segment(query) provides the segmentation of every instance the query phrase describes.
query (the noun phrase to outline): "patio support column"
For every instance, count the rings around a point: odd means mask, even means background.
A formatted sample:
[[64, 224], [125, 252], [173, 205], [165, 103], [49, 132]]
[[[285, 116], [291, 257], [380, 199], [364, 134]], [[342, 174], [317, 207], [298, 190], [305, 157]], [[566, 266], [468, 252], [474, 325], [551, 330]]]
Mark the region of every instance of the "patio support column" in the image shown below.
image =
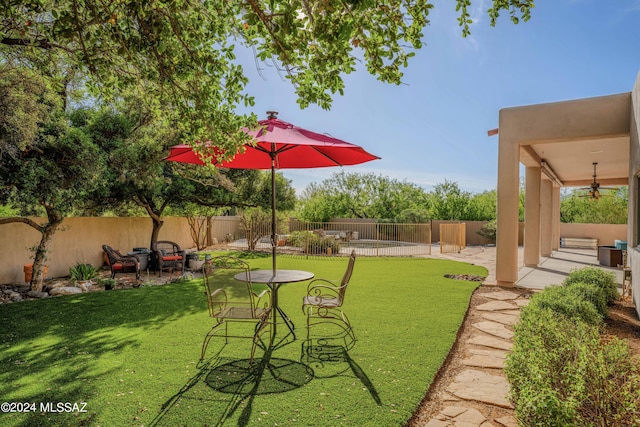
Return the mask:
[[540, 240], [540, 254], [544, 257], [550, 257], [552, 253], [552, 215], [552, 182], [548, 180], [543, 180], [541, 184], [541, 192], [540, 197], [541, 205]]
[[541, 167], [526, 167], [525, 184], [525, 216], [524, 239], [524, 265], [530, 267], [535, 267], [539, 264], [540, 258], [540, 197], [541, 175]]
[[503, 127], [503, 114], [501, 110], [498, 158], [497, 203], [497, 231], [496, 254], [496, 281], [499, 286], [513, 287], [518, 278], [518, 212], [519, 190], [519, 146], [515, 138], [506, 136], [509, 134], [507, 127]]
[[552, 217], [552, 240], [551, 247], [552, 251], [558, 251], [560, 242], [560, 187], [554, 183], [552, 190], [552, 210], [553, 208]]

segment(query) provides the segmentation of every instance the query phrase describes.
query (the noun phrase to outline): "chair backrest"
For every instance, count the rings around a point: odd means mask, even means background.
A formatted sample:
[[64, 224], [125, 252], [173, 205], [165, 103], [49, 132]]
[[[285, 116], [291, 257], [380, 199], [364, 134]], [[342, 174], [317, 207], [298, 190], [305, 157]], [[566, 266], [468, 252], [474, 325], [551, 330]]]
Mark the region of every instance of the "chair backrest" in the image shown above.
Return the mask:
[[339, 293], [339, 297], [340, 301], [343, 301], [347, 286], [349, 283], [353, 272], [356, 256], [355, 250], [352, 250], [349, 260], [347, 268], [345, 272], [341, 281], [341, 285]]
[[109, 264], [112, 265], [117, 262], [121, 260], [123, 256], [117, 251], [111, 247], [107, 245], [103, 245], [102, 247], [104, 252], [106, 253], [109, 260]]
[[[255, 296], [252, 287], [249, 264], [237, 258], [226, 256], [212, 258], [210, 262], [206, 262], [202, 267], [203, 277], [203, 282], [208, 299], [210, 315], [215, 308], [216, 301], [211, 297], [218, 289], [222, 289], [230, 300], [245, 300], [249, 299], [254, 316], [255, 314]], [[233, 277], [240, 273], [244, 273], [244, 284]]]
[[151, 249], [154, 251], [159, 251], [165, 254], [174, 254], [181, 251], [180, 247], [177, 243], [170, 241], [156, 241]]

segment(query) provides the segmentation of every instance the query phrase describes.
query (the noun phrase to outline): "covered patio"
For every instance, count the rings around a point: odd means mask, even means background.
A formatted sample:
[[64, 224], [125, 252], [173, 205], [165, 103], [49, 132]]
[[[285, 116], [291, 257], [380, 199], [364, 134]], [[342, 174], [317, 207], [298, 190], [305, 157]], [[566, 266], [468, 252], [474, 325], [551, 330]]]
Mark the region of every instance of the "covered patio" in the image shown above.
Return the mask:
[[[594, 163], [597, 163], [597, 182], [602, 186], [629, 186], [629, 209], [627, 237], [628, 247], [628, 263], [632, 270], [632, 277], [640, 278], [640, 252], [637, 248], [640, 232], [638, 221], [640, 166], [640, 151], [638, 125], [640, 121], [640, 79], [632, 92], [575, 100], [501, 109], [499, 116], [499, 127], [496, 280], [498, 285], [510, 287], [532, 282], [532, 277], [542, 277], [549, 272], [556, 282], [563, 273], [551, 273], [564, 264], [555, 262], [574, 255], [573, 251], [560, 251], [560, 187], [589, 187], [594, 181]], [[518, 212], [521, 164], [525, 173], [525, 223], [522, 259], [518, 260]], [[633, 282], [634, 305], [640, 314], [640, 279]], [[597, 245], [614, 245], [613, 241], [599, 241]]]
[[549, 257], [541, 257], [539, 264], [533, 267], [522, 266], [519, 270], [516, 286], [531, 289], [543, 289], [548, 286], [561, 283], [569, 274], [573, 270], [589, 266], [595, 266], [613, 272], [616, 276], [616, 281], [621, 288], [623, 281], [623, 270], [616, 268], [599, 265], [597, 257], [597, 250], [593, 249], [565, 248], [560, 248]]

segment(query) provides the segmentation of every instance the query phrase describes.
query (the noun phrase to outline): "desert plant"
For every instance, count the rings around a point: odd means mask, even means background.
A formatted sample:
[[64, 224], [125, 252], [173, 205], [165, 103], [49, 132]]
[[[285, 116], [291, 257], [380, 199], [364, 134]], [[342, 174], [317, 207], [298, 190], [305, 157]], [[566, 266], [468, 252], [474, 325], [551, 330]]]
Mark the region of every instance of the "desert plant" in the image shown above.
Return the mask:
[[101, 279], [98, 279], [98, 284], [104, 286], [105, 290], [110, 290], [115, 288], [116, 284], [116, 280], [112, 278], [105, 278]]
[[98, 269], [90, 264], [84, 263], [78, 263], [69, 269], [69, 272], [72, 279], [76, 281], [85, 281], [93, 279], [97, 275]]
[[333, 255], [339, 253], [341, 243], [332, 236], [328, 237], [322, 237], [310, 231], [298, 231], [292, 233], [289, 238], [289, 240], [294, 246], [302, 248], [303, 252], [309, 254], [328, 254], [330, 251]]
[[497, 229], [496, 222], [497, 221], [493, 220], [484, 224], [476, 233], [484, 237], [488, 240], [490, 244], [496, 244]]

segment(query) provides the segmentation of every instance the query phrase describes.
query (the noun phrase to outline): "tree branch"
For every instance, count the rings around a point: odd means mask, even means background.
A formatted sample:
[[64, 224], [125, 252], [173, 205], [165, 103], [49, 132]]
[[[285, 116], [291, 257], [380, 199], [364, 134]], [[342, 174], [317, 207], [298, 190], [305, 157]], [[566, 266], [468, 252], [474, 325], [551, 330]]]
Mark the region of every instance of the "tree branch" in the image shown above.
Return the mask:
[[24, 217], [11, 217], [7, 218], [0, 218], [0, 224], [17, 223], [23, 223], [35, 229], [42, 234], [45, 230], [45, 227], [38, 224], [34, 221], [28, 218]]
[[69, 47], [54, 43], [44, 39], [30, 39], [20, 38], [4, 37], [0, 39], [0, 44], [12, 46], [23, 46], [28, 47], [28, 46], [41, 48], [47, 50], [56, 49], [60, 49], [72, 54], [76, 52]]

